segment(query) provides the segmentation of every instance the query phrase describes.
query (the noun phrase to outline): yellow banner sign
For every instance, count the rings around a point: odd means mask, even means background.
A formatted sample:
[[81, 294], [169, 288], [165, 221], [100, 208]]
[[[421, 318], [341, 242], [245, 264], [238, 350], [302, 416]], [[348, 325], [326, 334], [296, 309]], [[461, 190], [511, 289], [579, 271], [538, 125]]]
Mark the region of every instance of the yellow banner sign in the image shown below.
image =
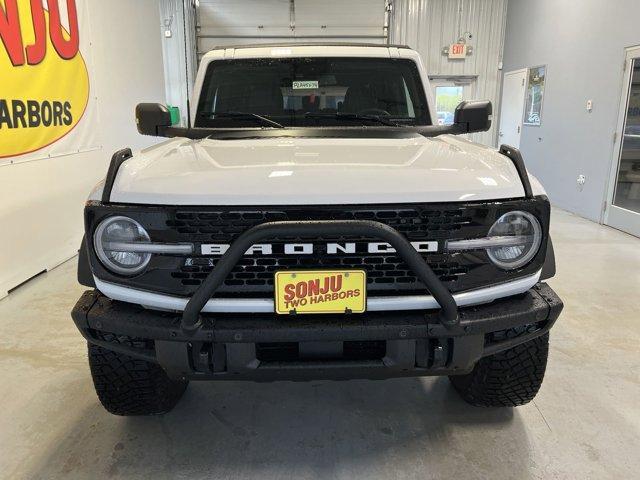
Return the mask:
[[366, 308], [366, 272], [350, 270], [351, 271], [290, 271], [276, 272], [275, 279], [276, 310], [278, 314], [284, 314], [295, 313], [299, 314], [312, 313], [363, 313]]
[[[76, 0], [48, 0], [48, 10], [44, 9], [42, 0], [0, 0], [0, 158], [20, 155], [36, 151], [54, 143], [69, 133], [80, 122], [89, 101], [89, 76], [85, 62], [79, 50], [80, 38]], [[65, 9], [61, 9], [61, 2], [66, 9], [66, 16], [62, 18]]]

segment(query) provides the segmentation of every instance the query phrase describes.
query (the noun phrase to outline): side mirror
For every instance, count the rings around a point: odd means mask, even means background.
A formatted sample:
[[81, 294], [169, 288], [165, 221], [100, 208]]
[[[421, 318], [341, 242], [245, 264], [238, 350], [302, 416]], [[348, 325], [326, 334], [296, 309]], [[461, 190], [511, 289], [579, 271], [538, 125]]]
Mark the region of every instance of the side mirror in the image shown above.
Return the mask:
[[154, 103], [141, 103], [136, 106], [135, 114], [138, 132], [144, 135], [155, 136], [165, 136], [165, 129], [172, 126], [175, 122], [176, 117], [179, 122], [179, 113], [172, 111], [176, 107], [166, 107], [165, 105]]
[[486, 100], [484, 101], [463, 101], [457, 106], [454, 115], [454, 125], [461, 129], [463, 133], [480, 132], [490, 130], [492, 123], [492, 103]]

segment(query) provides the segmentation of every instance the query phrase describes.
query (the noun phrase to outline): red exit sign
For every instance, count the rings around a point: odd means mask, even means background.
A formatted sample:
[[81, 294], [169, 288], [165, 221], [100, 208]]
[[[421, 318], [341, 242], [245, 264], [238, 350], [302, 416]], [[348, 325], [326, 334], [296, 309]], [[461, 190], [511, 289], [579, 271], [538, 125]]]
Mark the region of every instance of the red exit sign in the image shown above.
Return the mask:
[[458, 59], [462, 58], [462, 59], [466, 58], [467, 54], [467, 45], [462, 43], [455, 43], [450, 45], [449, 49], [449, 53], [448, 57], [451, 59]]

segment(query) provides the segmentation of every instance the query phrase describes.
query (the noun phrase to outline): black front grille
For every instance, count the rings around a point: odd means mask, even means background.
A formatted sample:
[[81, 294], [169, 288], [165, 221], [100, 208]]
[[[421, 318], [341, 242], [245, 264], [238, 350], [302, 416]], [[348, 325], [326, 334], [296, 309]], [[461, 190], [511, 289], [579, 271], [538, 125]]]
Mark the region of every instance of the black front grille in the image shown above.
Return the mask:
[[[182, 207], [91, 204], [87, 208], [87, 231], [91, 235], [102, 218], [115, 213], [126, 215], [140, 222], [148, 231], [152, 241], [175, 243], [181, 242], [194, 243], [196, 253], [188, 256], [154, 255], [146, 271], [134, 277], [123, 278], [106, 271], [92, 254], [92, 267], [102, 279], [143, 289], [184, 296], [191, 295], [213, 269], [219, 257], [200, 254], [202, 244], [232, 244], [241, 233], [254, 226], [271, 221], [332, 220], [375, 220], [395, 228], [410, 241], [438, 241], [438, 252], [421, 254], [450, 291], [457, 292], [506, 281], [536, 272], [541, 267], [544, 256], [542, 251], [524, 268], [513, 271], [500, 270], [491, 263], [484, 251], [445, 253], [444, 248], [446, 240], [477, 238], [486, 236], [491, 226], [500, 215], [512, 210], [530, 211], [542, 221], [544, 233], [548, 231], [549, 204], [544, 197], [500, 202], [343, 206], [221, 207]], [[380, 239], [347, 236], [335, 237], [324, 236], [320, 238], [279, 237], [262, 241], [273, 246], [273, 255], [258, 253], [244, 256], [215, 295], [223, 297], [267, 297], [273, 295], [273, 279], [275, 271], [314, 269], [358, 269], [367, 271], [368, 296], [385, 295], [422, 294], [427, 291], [400, 257], [392, 253], [367, 253], [367, 244]], [[313, 255], [284, 255], [283, 243], [313, 243]], [[328, 254], [327, 242], [355, 243], [357, 253]]]
[[[227, 287], [272, 287], [275, 272], [283, 270], [325, 269], [329, 270], [359, 269], [367, 271], [367, 284], [373, 288], [388, 285], [404, 288], [408, 287], [419, 288], [420, 284], [415, 276], [405, 263], [395, 255], [385, 255], [351, 256], [339, 257], [327, 255], [326, 251], [310, 257], [296, 257], [279, 255], [259, 258], [244, 258], [233, 270], [225, 282]], [[199, 286], [214, 268], [215, 260], [208, 258], [189, 258], [179, 270], [171, 273], [172, 278], [180, 279], [183, 286]], [[470, 267], [448, 259], [446, 255], [424, 255], [435, 274], [444, 282], [456, 282], [469, 271]]]
[[[293, 208], [253, 211], [242, 210], [232, 211], [228, 210], [208, 211], [178, 210], [173, 218], [167, 221], [167, 226], [174, 229], [182, 237], [182, 241], [231, 244], [242, 233], [253, 226], [272, 221], [321, 220], [375, 220], [395, 228], [411, 241], [428, 240], [443, 240], [455, 237], [463, 229], [473, 228], [474, 222], [463, 208], [457, 207], [436, 210], [415, 206], [401, 208], [389, 206], [373, 208], [333, 207]], [[357, 243], [359, 252], [366, 252], [368, 242], [376, 242], [376, 238], [352, 237], [327, 237], [318, 238], [279, 237], [261, 243], [273, 244], [274, 252], [283, 252], [283, 242], [314, 243], [314, 254], [295, 256], [276, 253], [268, 256], [258, 253], [244, 258], [234, 269], [227, 279], [222, 291], [230, 291], [238, 289], [267, 292], [272, 290], [274, 273], [282, 270], [311, 269], [361, 269], [366, 271], [369, 292], [396, 290], [411, 292], [424, 289], [407, 265], [396, 255], [363, 253], [330, 255], [326, 247], [326, 242]], [[216, 258], [206, 257], [189, 257], [171, 276], [187, 287], [197, 287], [215, 266]], [[445, 282], [456, 283], [471, 267], [442, 254], [425, 254], [424, 256], [436, 274]]]
[[[473, 219], [468, 216], [464, 208], [457, 207], [438, 210], [433, 210], [416, 206], [408, 208], [388, 207], [370, 208], [320, 207], [294, 208], [253, 211], [242, 210], [232, 211], [188, 211], [181, 210], [177, 211], [174, 218], [167, 221], [167, 226], [173, 228], [184, 237], [184, 241], [207, 243], [231, 243], [242, 233], [252, 226], [271, 221], [323, 220], [368, 220], [379, 221], [396, 229], [410, 240], [436, 239], [449, 239], [464, 227], [472, 224]], [[330, 237], [323, 237], [321, 241], [331, 241]], [[281, 240], [296, 240], [291, 237]]]

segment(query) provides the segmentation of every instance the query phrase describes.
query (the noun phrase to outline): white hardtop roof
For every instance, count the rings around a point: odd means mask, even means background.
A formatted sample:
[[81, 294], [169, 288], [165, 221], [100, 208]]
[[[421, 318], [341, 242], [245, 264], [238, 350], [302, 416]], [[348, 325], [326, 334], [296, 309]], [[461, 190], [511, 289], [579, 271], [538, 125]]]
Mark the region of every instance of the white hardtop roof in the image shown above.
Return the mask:
[[334, 56], [339, 57], [359, 57], [410, 58], [418, 54], [407, 46], [399, 45], [344, 43], [284, 43], [280, 44], [258, 44], [217, 47], [205, 54], [202, 60], [245, 58], [263, 58], [312, 57]]

